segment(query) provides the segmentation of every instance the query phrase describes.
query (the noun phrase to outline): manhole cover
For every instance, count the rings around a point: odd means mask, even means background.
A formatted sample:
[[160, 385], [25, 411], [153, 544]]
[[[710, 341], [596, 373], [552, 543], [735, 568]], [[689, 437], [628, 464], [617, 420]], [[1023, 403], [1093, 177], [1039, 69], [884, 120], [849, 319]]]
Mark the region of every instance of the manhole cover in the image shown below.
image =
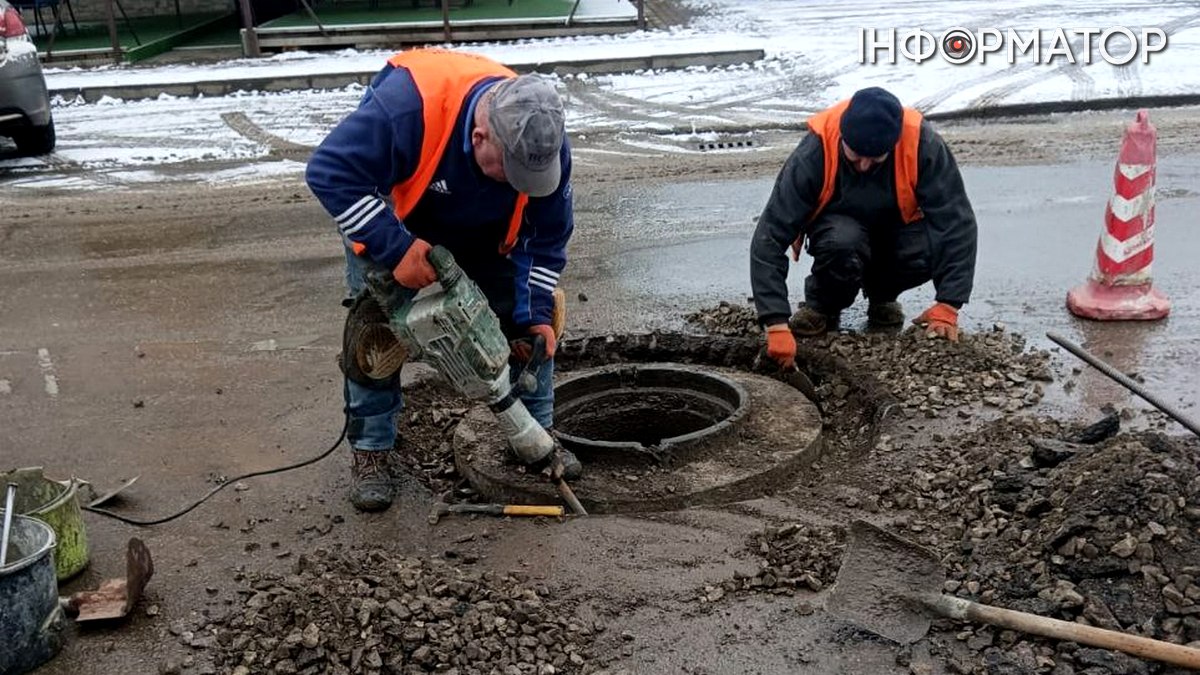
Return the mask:
[[[571, 486], [590, 512], [648, 511], [676, 509], [696, 504], [742, 500], [770, 492], [814, 461], [821, 453], [821, 418], [814, 404], [798, 391], [776, 379], [735, 370], [660, 363], [607, 366], [570, 373], [556, 385], [556, 434], [585, 463], [585, 475]], [[559, 503], [555, 488], [536, 476], [529, 476], [510, 456], [499, 425], [485, 405], [473, 408], [455, 430], [454, 451], [458, 471], [487, 499], [507, 503]]]

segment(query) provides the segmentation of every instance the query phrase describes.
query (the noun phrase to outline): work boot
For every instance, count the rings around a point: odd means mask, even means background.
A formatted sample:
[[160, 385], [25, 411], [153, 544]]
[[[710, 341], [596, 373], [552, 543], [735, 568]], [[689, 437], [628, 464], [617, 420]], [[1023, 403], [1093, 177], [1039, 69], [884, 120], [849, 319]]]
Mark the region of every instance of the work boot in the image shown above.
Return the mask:
[[356, 509], [366, 512], [370, 512], [386, 510], [393, 501], [395, 487], [389, 466], [389, 451], [355, 450], [352, 459], [352, 485], [350, 491], [350, 500]]
[[[559, 447], [556, 452], [561, 453], [562, 469], [563, 470], [562, 477], [567, 480], [573, 480], [579, 478], [582, 474], [583, 470], [583, 466], [574, 453], [564, 448]], [[551, 452], [546, 458], [528, 465], [530, 471], [540, 473], [548, 468], [555, 459], [555, 453]]]
[[902, 306], [898, 301], [883, 302], [873, 301], [869, 301], [867, 314], [869, 324], [881, 327], [893, 327], [903, 325], [904, 317]]
[[583, 466], [574, 453], [564, 448], [561, 452], [563, 471], [563, 478], [567, 480], [573, 480], [579, 478], [582, 474], [583, 470]]
[[836, 329], [841, 314], [828, 315], [814, 308], [802, 303], [797, 311], [789, 320], [788, 324], [795, 335], [808, 337], [820, 335], [832, 329]]

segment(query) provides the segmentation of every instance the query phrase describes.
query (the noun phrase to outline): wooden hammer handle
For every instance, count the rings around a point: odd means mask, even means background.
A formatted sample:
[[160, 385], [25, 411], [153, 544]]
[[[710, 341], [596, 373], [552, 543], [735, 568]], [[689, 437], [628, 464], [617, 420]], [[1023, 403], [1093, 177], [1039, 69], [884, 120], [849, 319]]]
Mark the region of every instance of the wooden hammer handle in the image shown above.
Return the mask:
[[982, 604], [943, 594], [939, 594], [925, 599], [925, 604], [938, 613], [949, 618], [981, 622], [1026, 633], [1076, 642], [1106, 649], [1115, 650], [1188, 668], [1200, 669], [1200, 649], [1193, 648], [1139, 636]]
[[537, 516], [560, 517], [564, 515], [564, 510], [562, 506], [554, 505], [506, 505], [503, 509], [503, 515], [510, 516]]

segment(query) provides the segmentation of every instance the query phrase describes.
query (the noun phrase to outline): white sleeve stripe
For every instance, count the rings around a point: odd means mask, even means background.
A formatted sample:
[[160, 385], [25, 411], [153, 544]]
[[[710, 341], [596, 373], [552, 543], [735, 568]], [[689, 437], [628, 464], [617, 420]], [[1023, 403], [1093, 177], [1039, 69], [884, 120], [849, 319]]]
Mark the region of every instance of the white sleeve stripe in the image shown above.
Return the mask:
[[547, 277], [535, 271], [531, 271], [529, 277], [532, 280], [537, 280], [548, 284], [553, 287], [557, 285], [558, 280]]
[[387, 207], [386, 203], [379, 199], [375, 204], [362, 211], [350, 219], [340, 224], [340, 228], [344, 231], [358, 226], [372, 219]]
[[360, 208], [356, 209], [354, 213], [343, 219], [334, 221], [338, 224], [339, 228], [346, 228], [357, 222], [361, 217], [363, 213], [367, 212], [379, 205], [375, 202], [369, 202]]
[[538, 272], [544, 275], [549, 278], [556, 279], [560, 278], [560, 273], [547, 268], [535, 266], [531, 268], [531, 271]]
[[349, 219], [366, 208], [378, 198], [373, 195], [368, 195], [363, 197], [336, 217], [334, 220], [340, 224]]
[[344, 235], [354, 234], [361, 229], [377, 215], [386, 209], [386, 204], [381, 202], [376, 207], [359, 219], [356, 225], [343, 230]]
[[531, 278], [530, 281], [530, 285], [535, 286], [544, 290], [548, 292], [553, 293], [555, 289], [554, 287], [546, 284], [535, 279]]

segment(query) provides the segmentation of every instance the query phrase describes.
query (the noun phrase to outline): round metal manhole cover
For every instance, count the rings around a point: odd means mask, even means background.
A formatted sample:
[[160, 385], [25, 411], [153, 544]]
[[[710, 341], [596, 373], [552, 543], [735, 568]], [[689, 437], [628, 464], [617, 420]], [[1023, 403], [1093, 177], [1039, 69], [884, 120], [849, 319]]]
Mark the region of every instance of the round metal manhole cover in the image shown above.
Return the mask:
[[[556, 385], [556, 436], [579, 456], [585, 467], [584, 477], [572, 482], [572, 489], [591, 513], [669, 510], [695, 505], [739, 501], [772, 492], [817, 459], [822, 451], [821, 418], [816, 406], [797, 390], [773, 378], [735, 370], [662, 363], [609, 366], [568, 373]], [[512, 457], [498, 422], [485, 405], [473, 407], [455, 430], [453, 444], [457, 469], [485, 499], [505, 503], [560, 503], [556, 489], [540, 476], [530, 475]]]

